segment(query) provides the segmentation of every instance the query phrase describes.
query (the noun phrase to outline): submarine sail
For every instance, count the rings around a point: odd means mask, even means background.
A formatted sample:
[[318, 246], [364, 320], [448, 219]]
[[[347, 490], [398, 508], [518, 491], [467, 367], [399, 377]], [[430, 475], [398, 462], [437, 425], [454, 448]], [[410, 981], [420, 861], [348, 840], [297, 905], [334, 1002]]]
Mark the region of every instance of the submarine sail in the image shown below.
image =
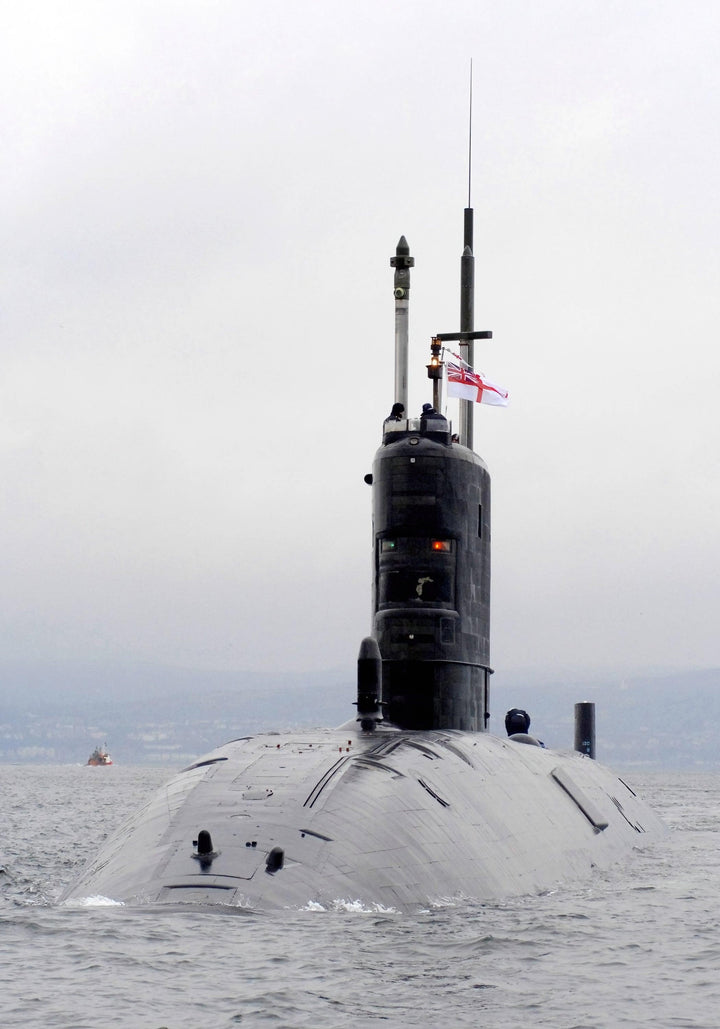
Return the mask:
[[[488, 731], [490, 659], [490, 475], [472, 446], [472, 417], [462, 417], [459, 441], [441, 411], [438, 356], [443, 342], [453, 339], [471, 356], [472, 340], [483, 337], [462, 314], [460, 332], [436, 336], [431, 344], [433, 399], [416, 418], [407, 416], [407, 356], [410, 250], [403, 236], [394, 257], [396, 376], [394, 400], [369, 476], [373, 493], [373, 632], [359, 647], [355, 716], [338, 728], [262, 734], [230, 741], [178, 773], [111, 837], [61, 898], [72, 905], [90, 897], [129, 904], [239, 908], [329, 908], [351, 900], [367, 907], [400, 910], [470, 898], [481, 901], [538, 891], [605, 867], [663, 831], [658, 817], [620, 777], [583, 753], [546, 749], [524, 731], [501, 739]], [[467, 285], [469, 248], [466, 218], [462, 281]]]
[[448, 420], [440, 413], [439, 390], [442, 368], [437, 340], [455, 340], [470, 348], [475, 337], [490, 338], [491, 332], [474, 332], [474, 272], [471, 248], [473, 231], [472, 209], [467, 208], [464, 220], [464, 248], [461, 264], [461, 332], [434, 337], [433, 356], [427, 372], [434, 385], [433, 404], [425, 404], [420, 418], [405, 418], [410, 270], [415, 264], [404, 236], [400, 238], [393, 258], [396, 317], [395, 404], [383, 427], [383, 442], [375, 457], [372, 474], [373, 500], [374, 564], [373, 587], [374, 634], [382, 654], [384, 703], [389, 721], [404, 729], [451, 729], [485, 731], [489, 718], [490, 554], [490, 475], [484, 462], [472, 449], [472, 403], [460, 401], [464, 446], [452, 434]]
[[375, 456], [372, 475], [374, 539], [375, 543], [373, 595], [374, 631], [383, 659], [383, 696], [389, 721], [405, 729], [454, 729], [484, 732], [489, 718], [490, 522], [490, 475], [483, 461], [469, 449], [451, 441], [451, 427], [442, 415], [431, 413], [417, 419], [386, 420], [382, 445]]

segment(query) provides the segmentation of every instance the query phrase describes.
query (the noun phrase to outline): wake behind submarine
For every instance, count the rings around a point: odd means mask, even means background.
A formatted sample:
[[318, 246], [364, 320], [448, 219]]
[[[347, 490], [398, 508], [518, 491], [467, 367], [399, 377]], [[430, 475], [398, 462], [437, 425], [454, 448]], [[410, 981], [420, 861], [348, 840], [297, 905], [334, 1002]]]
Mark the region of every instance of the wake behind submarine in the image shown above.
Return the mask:
[[403, 236], [393, 257], [395, 309], [395, 398], [370, 475], [373, 515], [373, 634], [361, 641], [355, 716], [339, 728], [260, 734], [231, 741], [178, 773], [111, 837], [60, 900], [68, 902], [100, 897], [129, 904], [263, 909], [333, 907], [350, 902], [372, 909], [406, 910], [467, 899], [483, 901], [536, 892], [607, 866], [664, 830], [659, 819], [624, 781], [583, 752], [592, 750], [591, 732], [576, 731], [576, 751], [554, 751], [539, 744], [520, 715], [519, 731], [503, 739], [489, 734], [490, 478], [486, 465], [472, 449], [474, 403], [461, 401], [459, 441], [441, 411], [442, 344], [455, 341], [472, 367], [474, 340], [491, 336], [473, 327], [472, 209], [467, 208], [461, 268], [460, 331], [434, 336], [428, 368], [434, 399], [419, 418], [407, 418], [408, 312], [412, 258]]

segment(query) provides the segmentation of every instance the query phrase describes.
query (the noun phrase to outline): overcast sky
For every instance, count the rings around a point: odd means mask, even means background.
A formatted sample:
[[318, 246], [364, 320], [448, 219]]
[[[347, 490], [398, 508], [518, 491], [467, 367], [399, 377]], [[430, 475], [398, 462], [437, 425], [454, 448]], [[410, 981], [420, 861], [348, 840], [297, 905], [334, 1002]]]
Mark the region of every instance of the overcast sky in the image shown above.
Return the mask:
[[0, 658], [148, 660], [205, 668], [353, 668], [360, 639], [370, 630], [370, 491], [364, 483], [393, 395], [393, 307], [390, 256], [403, 233], [415, 258], [411, 299], [411, 409], [431, 398], [424, 370], [431, 334], [458, 329], [462, 210], [467, 203], [468, 64], [474, 59], [473, 177], [478, 328], [493, 329], [494, 340], [477, 345], [476, 366], [511, 392], [511, 407], [476, 410], [476, 446], [493, 474], [493, 664], [497, 670], [720, 665], [720, 481], [718, 473], [720, 362], [720, 5], [690, 0], [448, 0], [313, 1], [30, 2], [5, 10], [0, 48], [2, 170], [0, 478], [1, 497]]

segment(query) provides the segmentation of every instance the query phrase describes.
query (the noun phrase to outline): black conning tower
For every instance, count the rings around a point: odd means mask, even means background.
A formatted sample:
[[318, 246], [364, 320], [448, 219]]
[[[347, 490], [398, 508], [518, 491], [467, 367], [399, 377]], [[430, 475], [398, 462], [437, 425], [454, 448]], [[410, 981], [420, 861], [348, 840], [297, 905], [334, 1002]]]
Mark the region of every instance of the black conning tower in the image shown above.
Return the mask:
[[[419, 418], [407, 418], [403, 411], [384, 422], [382, 444], [375, 456], [372, 474], [374, 558], [373, 591], [373, 629], [382, 657], [382, 689], [384, 718], [402, 728], [486, 730], [488, 717], [490, 590], [490, 477], [486, 466], [470, 447], [452, 441], [449, 422], [433, 411]], [[406, 306], [409, 289], [409, 270], [400, 298]], [[396, 385], [396, 406], [407, 401]], [[397, 251], [410, 254], [403, 236]]]

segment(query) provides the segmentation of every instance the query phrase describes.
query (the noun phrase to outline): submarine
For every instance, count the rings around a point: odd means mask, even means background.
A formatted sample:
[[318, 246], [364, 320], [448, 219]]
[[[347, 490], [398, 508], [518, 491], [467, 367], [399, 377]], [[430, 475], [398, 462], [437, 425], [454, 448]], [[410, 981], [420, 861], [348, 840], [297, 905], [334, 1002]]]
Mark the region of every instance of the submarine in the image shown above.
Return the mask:
[[427, 369], [433, 397], [418, 417], [408, 417], [408, 321], [412, 257], [404, 235], [391, 259], [395, 313], [395, 376], [393, 401], [367, 481], [372, 491], [372, 625], [358, 652], [356, 694], [348, 699], [350, 719], [340, 727], [257, 734], [229, 741], [176, 774], [111, 836], [60, 898], [60, 903], [106, 902], [230, 911], [274, 909], [329, 910], [351, 903], [371, 911], [403, 911], [469, 901], [489, 901], [541, 892], [610, 866], [665, 831], [659, 818], [626, 781], [594, 759], [592, 706], [576, 705], [575, 749], [551, 750], [530, 734], [526, 712], [508, 712], [505, 737], [490, 734], [490, 473], [473, 446], [474, 402], [461, 400], [459, 434], [441, 413], [444, 344], [454, 341], [472, 367], [475, 341], [492, 335], [474, 328], [474, 259], [472, 247], [472, 208], [465, 208], [459, 330], [432, 337]]

